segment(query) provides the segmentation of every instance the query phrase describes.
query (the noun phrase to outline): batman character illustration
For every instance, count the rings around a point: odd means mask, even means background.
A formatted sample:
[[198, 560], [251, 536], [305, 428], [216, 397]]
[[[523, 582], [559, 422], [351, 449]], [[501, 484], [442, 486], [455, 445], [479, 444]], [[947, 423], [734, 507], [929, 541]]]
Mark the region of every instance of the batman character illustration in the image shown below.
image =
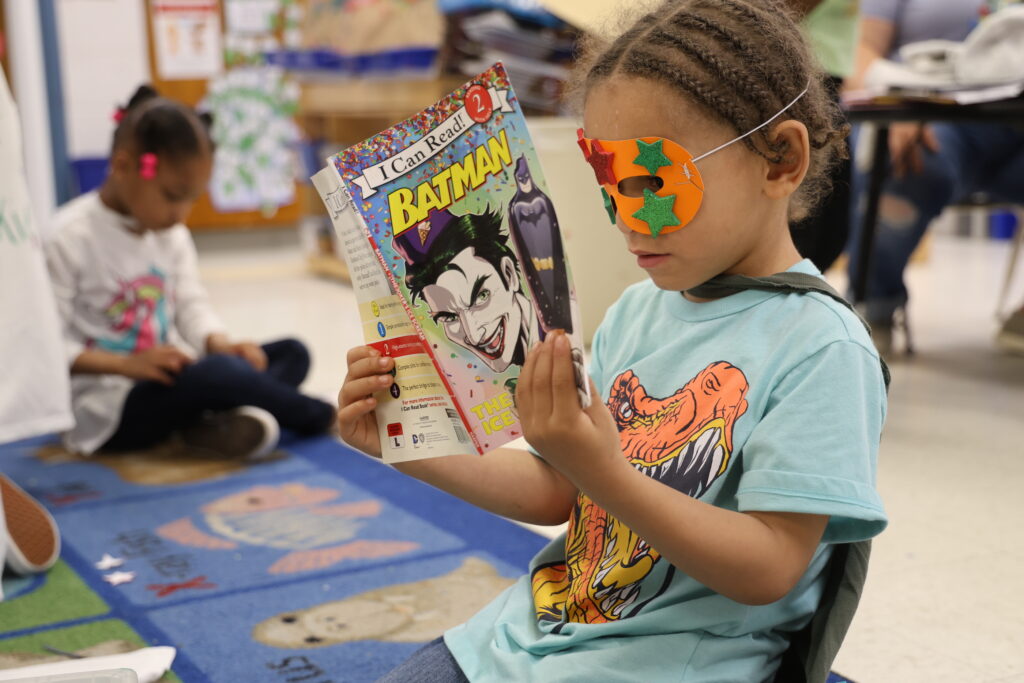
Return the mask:
[[517, 191], [508, 205], [510, 233], [529, 287], [537, 304], [537, 313], [541, 328], [541, 337], [552, 330], [561, 329], [568, 333], [573, 331], [568, 277], [557, 217], [552, 201], [535, 183], [525, 156], [517, 158], [515, 170]]

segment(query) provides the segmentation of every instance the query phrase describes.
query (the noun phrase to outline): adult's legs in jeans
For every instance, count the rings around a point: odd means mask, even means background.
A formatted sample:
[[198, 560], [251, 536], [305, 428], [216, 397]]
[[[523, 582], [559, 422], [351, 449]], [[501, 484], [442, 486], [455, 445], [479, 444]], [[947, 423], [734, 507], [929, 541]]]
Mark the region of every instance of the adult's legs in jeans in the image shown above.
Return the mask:
[[118, 429], [104, 447], [113, 450], [124, 450], [149, 447], [165, 439], [173, 432], [195, 421], [206, 411], [223, 411], [246, 405], [262, 408], [271, 413], [282, 427], [303, 434], [323, 433], [335, 419], [335, 408], [330, 404], [302, 394], [296, 388], [309, 368], [308, 354], [299, 342], [286, 341], [263, 346], [268, 358], [268, 371], [258, 372], [243, 359], [221, 354], [212, 354], [185, 368], [170, 387], [153, 382], [138, 382], [127, 397]]
[[417, 683], [468, 683], [468, 679], [464, 674], [444, 642], [442, 636], [426, 645], [412, 655], [404, 662], [384, 676], [378, 679], [376, 683], [407, 683], [415, 681]]
[[[1024, 205], [1024, 128], [994, 127], [1000, 134], [1000, 145], [1005, 152], [1003, 159], [998, 159], [986, 168], [978, 182], [982, 185], [984, 190], [992, 194], [994, 200]], [[1018, 227], [1024, 230], [1024, 225]]]
[[[907, 301], [907, 293], [903, 279], [903, 270], [930, 222], [953, 200], [959, 185], [959, 165], [950, 156], [946, 143], [947, 131], [943, 130], [940, 153], [924, 152], [924, 167], [922, 173], [896, 178], [890, 166], [880, 199], [865, 300], [867, 320], [874, 325], [889, 325], [895, 311]], [[861, 162], [866, 160], [859, 156], [855, 160], [852, 190], [851, 227], [848, 249], [849, 258], [848, 271], [851, 283], [858, 272], [861, 257], [859, 248], [870, 167]], [[860, 142], [866, 131], [861, 127], [857, 134], [856, 153], [868, 148]]]
[[[1013, 168], [1020, 163], [1021, 133], [1009, 127], [971, 124], [932, 124], [940, 148], [938, 152], [923, 151], [924, 168], [921, 173], [909, 173], [902, 178], [888, 177], [880, 200], [877, 229], [871, 257], [866, 303], [868, 320], [874, 324], [889, 324], [895, 310], [906, 303], [908, 295], [903, 276], [906, 265], [930, 223], [949, 204], [976, 191], [994, 191], [996, 184], [1011, 185], [1015, 180], [1007, 172], [994, 179], [992, 169]], [[867, 168], [858, 163], [854, 170], [851, 238], [848, 243], [850, 257], [849, 272], [851, 279], [857, 271], [860, 257], [858, 250], [863, 208], [868, 180]], [[1015, 194], [1021, 193], [1018, 179]]]

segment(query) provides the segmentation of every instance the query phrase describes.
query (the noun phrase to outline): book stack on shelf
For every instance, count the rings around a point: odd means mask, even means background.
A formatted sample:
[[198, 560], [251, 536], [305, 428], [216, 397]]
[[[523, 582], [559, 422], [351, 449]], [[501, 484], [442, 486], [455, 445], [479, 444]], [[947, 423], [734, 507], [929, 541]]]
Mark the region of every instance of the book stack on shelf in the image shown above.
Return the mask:
[[446, 36], [439, 58], [441, 72], [470, 76], [499, 61], [503, 63], [519, 96], [524, 112], [528, 115], [553, 115], [562, 113], [561, 95], [571, 67], [574, 49], [579, 36], [576, 29], [541, 8], [528, 2], [514, 2], [462, 0], [440, 0], [439, 7], [446, 15]]

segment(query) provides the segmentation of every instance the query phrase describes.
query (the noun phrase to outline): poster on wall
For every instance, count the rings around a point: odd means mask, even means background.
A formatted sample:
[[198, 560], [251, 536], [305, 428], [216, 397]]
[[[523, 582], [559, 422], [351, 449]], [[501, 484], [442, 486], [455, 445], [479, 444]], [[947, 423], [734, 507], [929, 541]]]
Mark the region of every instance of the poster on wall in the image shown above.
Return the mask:
[[223, 66], [220, 10], [217, 2], [208, 0], [151, 0], [152, 22], [157, 73], [161, 80], [180, 80], [207, 79], [222, 73]]
[[282, 7], [282, 0], [227, 0], [225, 6], [225, 17], [227, 25], [227, 32], [233, 34], [263, 34], [272, 32], [275, 27], [275, 20]]
[[278, 67], [254, 67], [236, 67], [210, 82], [207, 96], [199, 105], [199, 109], [211, 112], [214, 120], [212, 135], [216, 145], [210, 195], [215, 209], [224, 212], [259, 210], [267, 217], [273, 216], [279, 207], [291, 204], [295, 199], [295, 180], [298, 168], [297, 148], [301, 135], [293, 117], [298, 105], [299, 87]]

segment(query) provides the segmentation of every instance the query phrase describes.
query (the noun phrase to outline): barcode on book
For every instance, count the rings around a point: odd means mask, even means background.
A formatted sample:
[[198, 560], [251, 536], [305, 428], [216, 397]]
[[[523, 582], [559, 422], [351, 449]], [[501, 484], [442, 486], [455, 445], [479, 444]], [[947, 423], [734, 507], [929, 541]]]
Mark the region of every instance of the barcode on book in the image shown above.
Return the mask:
[[457, 438], [460, 443], [469, 443], [470, 439], [466, 431], [461, 424], [453, 421], [453, 425], [455, 433]]
[[454, 420], [458, 420], [459, 418], [457, 412], [452, 409], [448, 408], [444, 410], [446, 410], [447, 416], [450, 419]]

